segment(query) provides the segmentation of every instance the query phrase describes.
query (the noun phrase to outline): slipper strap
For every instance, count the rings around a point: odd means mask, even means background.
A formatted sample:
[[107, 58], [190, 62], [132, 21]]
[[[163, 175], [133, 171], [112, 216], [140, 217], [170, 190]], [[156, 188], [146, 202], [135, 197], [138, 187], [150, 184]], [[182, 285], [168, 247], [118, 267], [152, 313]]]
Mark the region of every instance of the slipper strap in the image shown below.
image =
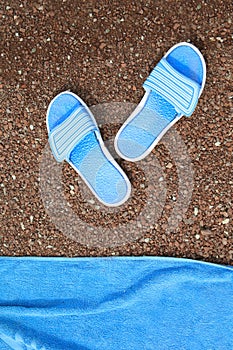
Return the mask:
[[174, 106], [177, 112], [183, 114], [181, 115], [189, 116], [192, 114], [197, 104], [200, 91], [200, 85], [191, 79], [182, 74], [175, 69], [169, 64], [164, 57], [157, 65], [143, 84], [143, 88], [152, 90], [159, 94]]
[[53, 155], [58, 162], [62, 161], [69, 158], [70, 153], [80, 140], [90, 132], [98, 130], [96, 125], [91, 117], [83, 106], [81, 106], [74, 111], [65, 121], [60, 124], [50, 133], [49, 137], [49, 141]]

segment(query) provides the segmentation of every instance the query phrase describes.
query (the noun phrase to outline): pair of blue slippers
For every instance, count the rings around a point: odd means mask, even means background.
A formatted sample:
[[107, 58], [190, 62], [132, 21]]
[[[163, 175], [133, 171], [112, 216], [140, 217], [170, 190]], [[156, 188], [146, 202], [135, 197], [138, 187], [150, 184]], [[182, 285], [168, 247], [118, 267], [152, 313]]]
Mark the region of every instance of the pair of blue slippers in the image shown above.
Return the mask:
[[[206, 74], [206, 66], [203, 56], [196, 47], [188, 43], [179, 43], [171, 48], [155, 67], [144, 83], [145, 94], [137, 107], [121, 127], [115, 138], [115, 149], [122, 158], [131, 161], [139, 161], [147, 156], [167, 131], [173, 125], [184, 115], [188, 117], [193, 113], [205, 84]], [[108, 206], [118, 206], [122, 204], [129, 198], [131, 191], [131, 185], [129, 179], [111, 155], [105, 146], [95, 119], [89, 108], [79, 96], [67, 91], [59, 94], [50, 103], [47, 113], [47, 127], [49, 135], [49, 141], [53, 155], [58, 162], [65, 160], [75, 169], [100, 202]]]

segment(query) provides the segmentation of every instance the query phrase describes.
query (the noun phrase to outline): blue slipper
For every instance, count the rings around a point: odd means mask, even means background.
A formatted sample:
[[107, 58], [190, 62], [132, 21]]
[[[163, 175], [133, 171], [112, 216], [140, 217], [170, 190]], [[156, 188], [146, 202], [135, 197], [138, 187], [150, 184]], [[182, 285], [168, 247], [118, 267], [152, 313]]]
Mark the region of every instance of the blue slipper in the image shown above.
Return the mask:
[[47, 115], [47, 127], [49, 135], [49, 141], [53, 155], [58, 162], [65, 160], [75, 169], [99, 201], [108, 206], [117, 206], [123, 204], [129, 197], [131, 190], [131, 186], [129, 180], [126, 175], [110, 154], [104, 144], [100, 132], [93, 115], [85, 103], [76, 95], [67, 91], [59, 94], [52, 100], [48, 108]]
[[172, 47], [160, 61], [143, 84], [145, 91], [144, 96], [139, 104], [117, 133], [115, 140], [115, 148], [118, 154], [123, 158], [130, 161], [137, 161], [142, 159], [148, 155], [166, 132], [173, 125], [184, 115], [189, 116], [193, 113], [205, 84], [206, 76], [206, 66], [203, 56], [197, 48], [189, 43], [183, 42]]

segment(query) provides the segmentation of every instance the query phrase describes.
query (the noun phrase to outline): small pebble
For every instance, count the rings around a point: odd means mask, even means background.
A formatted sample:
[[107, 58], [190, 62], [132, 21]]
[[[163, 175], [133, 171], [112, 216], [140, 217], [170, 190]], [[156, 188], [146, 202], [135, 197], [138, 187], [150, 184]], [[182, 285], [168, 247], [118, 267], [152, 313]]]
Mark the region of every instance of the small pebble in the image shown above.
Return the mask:
[[227, 239], [225, 238], [223, 238], [222, 241], [223, 245], [227, 245], [228, 243]]
[[102, 42], [99, 46], [100, 50], [102, 50], [106, 45], [106, 43]]
[[217, 40], [222, 43], [224, 40], [220, 37], [216, 37]]
[[170, 169], [174, 166], [173, 165], [170, 161], [166, 166], [166, 168]]

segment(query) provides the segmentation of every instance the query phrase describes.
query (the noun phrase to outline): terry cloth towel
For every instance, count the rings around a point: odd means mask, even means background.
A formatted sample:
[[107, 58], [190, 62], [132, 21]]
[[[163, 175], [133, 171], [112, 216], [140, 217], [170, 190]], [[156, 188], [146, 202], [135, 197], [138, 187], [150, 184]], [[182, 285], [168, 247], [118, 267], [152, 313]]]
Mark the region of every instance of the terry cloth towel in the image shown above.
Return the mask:
[[233, 350], [233, 268], [184, 259], [151, 257], [91, 258], [67, 258], [1, 257], [0, 265], [0, 350], [32, 350], [138, 350], [146, 349], [157, 350]]

